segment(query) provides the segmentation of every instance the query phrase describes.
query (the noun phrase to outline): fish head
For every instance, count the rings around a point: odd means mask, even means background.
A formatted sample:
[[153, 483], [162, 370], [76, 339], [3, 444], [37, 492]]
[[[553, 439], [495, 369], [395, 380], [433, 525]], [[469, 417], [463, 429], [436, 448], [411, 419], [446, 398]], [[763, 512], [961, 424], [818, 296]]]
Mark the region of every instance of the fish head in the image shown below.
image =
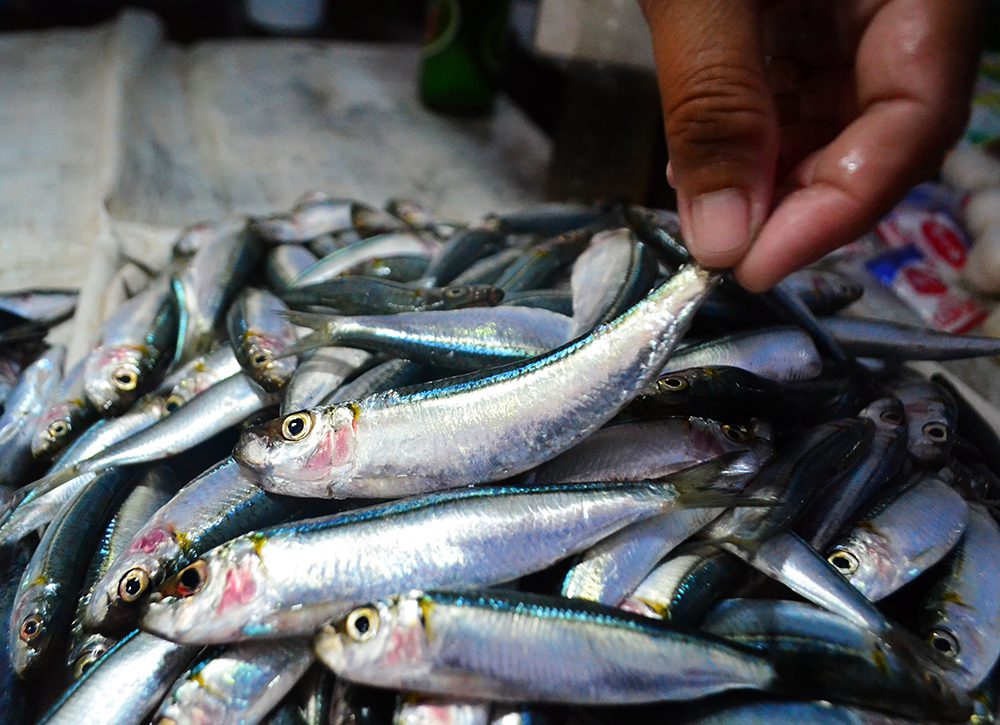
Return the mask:
[[38, 581], [29, 587], [16, 603], [10, 624], [10, 638], [13, 666], [18, 675], [23, 677], [37, 670], [47, 659], [53, 640], [59, 633], [54, 618], [59, 596], [59, 585]]
[[[883, 538], [875, 531], [856, 528], [855, 532], [844, 541], [839, 543], [831, 549], [827, 556], [828, 563], [842, 575], [849, 580], [854, 587], [867, 596], [885, 590], [887, 583], [897, 580], [896, 564]], [[868, 526], [868, 522], [859, 522], [858, 527]]]
[[925, 399], [906, 406], [907, 423], [908, 427], [907, 444], [911, 454], [919, 463], [930, 466], [943, 463], [948, 457], [955, 442], [955, 417], [942, 402], [931, 399]]
[[72, 402], [60, 402], [52, 405], [39, 422], [37, 430], [31, 442], [31, 452], [33, 457], [38, 460], [46, 460], [51, 458], [66, 446], [70, 439], [73, 431], [73, 416], [71, 410]]
[[321, 661], [338, 674], [352, 673], [364, 677], [365, 681], [377, 685], [381, 681], [388, 684], [416, 676], [428, 667], [430, 642], [429, 627], [426, 616], [430, 601], [420, 592], [413, 591], [406, 595], [389, 597], [354, 609], [344, 617], [323, 627], [318, 634], [315, 643], [315, 650]]
[[137, 397], [144, 378], [146, 350], [137, 346], [121, 346], [119, 347], [100, 347], [93, 351], [85, 363], [84, 380], [84, 388], [87, 399], [103, 416], [128, 408]]
[[89, 634], [79, 643], [71, 649], [67, 662], [72, 676], [75, 681], [83, 676], [109, 649], [114, 641], [101, 634]]
[[163, 580], [165, 573], [163, 565], [170, 553], [178, 552], [172, 537], [165, 535], [162, 542], [158, 541], [155, 530], [138, 535], [130, 545], [130, 549], [123, 553], [95, 585], [83, 615], [83, 622], [88, 628], [100, 631], [126, 631], [140, 615], [148, 596]]
[[206, 643], [230, 641], [254, 621], [254, 610], [261, 609], [259, 600], [266, 592], [259, 552], [260, 544], [259, 538], [251, 535], [238, 538], [217, 547], [201, 558], [193, 562], [165, 581], [148, 599], [148, 605], [141, 623], [142, 628], [160, 636], [181, 643]]
[[282, 340], [257, 330], [251, 330], [244, 335], [241, 344], [241, 352], [246, 369], [257, 383], [269, 391], [281, 390], [287, 385], [297, 365], [297, 360], [294, 356], [280, 357], [286, 348], [294, 342], [293, 338]]
[[899, 399], [893, 396], [878, 399], [871, 403], [857, 415], [872, 420], [878, 432], [893, 435], [901, 435], [905, 432], [907, 424], [905, 411], [903, 405]]
[[431, 304], [428, 306], [432, 309], [447, 310], [470, 307], [495, 306], [503, 300], [504, 290], [487, 285], [451, 285], [432, 291], [427, 291]]
[[360, 409], [355, 403], [294, 412], [281, 418], [244, 430], [232, 456], [241, 464], [260, 475], [262, 487], [270, 491], [292, 495], [317, 496], [317, 490], [326, 491], [332, 496], [337, 483], [349, 474], [354, 464], [357, 428]]

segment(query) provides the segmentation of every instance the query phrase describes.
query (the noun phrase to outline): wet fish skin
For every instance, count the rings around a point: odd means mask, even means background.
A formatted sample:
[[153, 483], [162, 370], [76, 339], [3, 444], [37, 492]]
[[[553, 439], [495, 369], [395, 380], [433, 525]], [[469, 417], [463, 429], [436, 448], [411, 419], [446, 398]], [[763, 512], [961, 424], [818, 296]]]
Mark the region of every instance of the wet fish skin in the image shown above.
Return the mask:
[[155, 376], [164, 363], [177, 338], [178, 315], [170, 298], [167, 279], [160, 278], [141, 293], [124, 303], [104, 324], [99, 345], [86, 358], [84, 374], [84, 388], [86, 397], [95, 410], [104, 417], [122, 413], [155, 381]]
[[718, 366], [733, 366], [749, 371], [761, 377], [781, 382], [807, 380], [818, 377], [823, 369], [822, 360], [814, 344], [807, 334], [795, 328], [773, 328], [764, 330], [733, 334], [680, 348], [670, 361], [664, 373], [695, 367]]
[[719, 547], [701, 542], [691, 542], [674, 551], [655, 568], [637, 587], [621, 605], [624, 610], [645, 616], [664, 620], [683, 626], [694, 626], [700, 623], [704, 615], [736, 585], [742, 582], [743, 574], [749, 570], [740, 559]]
[[718, 605], [702, 622], [702, 630], [764, 653], [777, 669], [785, 690], [805, 699], [822, 698], [863, 707], [888, 709], [897, 714], [916, 718], [955, 721], [968, 717], [971, 711], [971, 699], [963, 692], [947, 690], [938, 691], [928, 685], [922, 673], [914, 670], [870, 632], [836, 615], [802, 602], [759, 599], [729, 599]]
[[251, 476], [231, 459], [227, 458], [191, 481], [153, 515], [131, 539], [122, 553], [95, 584], [93, 594], [83, 615], [85, 625], [99, 631], [119, 631], [140, 615], [148, 593], [191, 561], [217, 545], [257, 528], [264, 528], [317, 510], [313, 502], [268, 494], [262, 491]]
[[357, 209], [362, 204], [350, 199], [333, 199], [325, 195], [316, 194], [301, 198], [291, 210], [254, 218], [250, 222], [250, 229], [256, 235], [272, 243], [288, 244], [292, 243], [299, 244], [323, 235], [352, 228], [355, 224], [354, 217]]
[[24, 476], [29, 473], [33, 462], [31, 446], [35, 431], [46, 409], [57, 392], [62, 376], [62, 368], [65, 357], [65, 348], [61, 346], [52, 347], [23, 371], [17, 385], [10, 394], [0, 417], [0, 484], [11, 486], [22, 484]]
[[311, 326], [317, 329], [285, 352], [296, 354], [318, 347], [348, 346], [461, 371], [476, 370], [522, 360], [549, 352], [568, 341], [571, 322], [569, 318], [542, 309], [499, 307], [402, 313], [390, 315], [339, 317], [293, 312], [288, 317], [297, 324]]
[[425, 276], [429, 261], [425, 255], [411, 255], [413, 254], [376, 258], [365, 261], [345, 270], [343, 274], [373, 278], [402, 283], [411, 283], [416, 282]]
[[572, 316], [572, 295], [566, 292], [558, 291], [542, 290], [538, 291], [530, 291], [518, 292], [504, 296], [503, 305], [535, 307], [552, 311], [568, 317]]
[[594, 234], [602, 229], [602, 225], [596, 224], [566, 232], [525, 249], [499, 276], [493, 285], [507, 293], [522, 291], [542, 287], [563, 268], [571, 264], [586, 248]]
[[226, 325], [230, 343], [243, 370], [256, 383], [269, 392], [279, 391], [286, 386], [297, 365], [296, 359], [285, 355], [286, 351], [297, 341], [297, 334], [294, 326], [285, 316], [289, 309], [282, 300], [268, 291], [254, 288], [246, 288], [235, 300], [226, 317]]
[[[696, 267], [687, 267], [617, 319], [576, 342], [533, 361], [516, 371], [505, 371], [455, 387], [408, 396], [388, 393], [348, 404], [315, 409], [295, 419], [285, 418], [245, 431], [233, 454], [238, 461], [260, 474], [263, 488], [293, 495], [339, 497], [389, 497], [504, 478], [526, 470], [559, 454], [603, 425], [649, 383], [668, 358], [699, 303], [714, 284], [714, 276]], [[469, 458], [465, 439], [474, 436], [477, 455]], [[400, 454], [389, 459], [374, 451], [395, 450]], [[470, 431], [469, 420], [490, 421]], [[562, 391], [556, 400], [549, 393], [555, 384]], [[415, 425], [425, 433], [418, 442], [414, 437]], [[426, 426], [431, 419], [436, 423], [432, 434]]]
[[331, 393], [322, 402], [327, 405], [354, 400], [378, 393], [406, 388], [424, 379], [426, 372], [425, 366], [404, 359], [392, 359], [373, 367]]
[[503, 248], [504, 240], [496, 223], [490, 220], [486, 220], [457, 232], [450, 237], [431, 260], [421, 280], [421, 286], [431, 287], [450, 284], [471, 265], [481, 259], [499, 252]]
[[71, 678], [77, 679], [114, 645], [116, 639], [105, 635], [84, 631], [82, 618], [98, 580], [116, 560], [132, 537], [148, 518], [176, 492], [178, 484], [172, 471], [164, 466], [154, 466], [143, 472], [137, 482], [124, 499], [107, 525], [92, 559], [86, 575], [70, 630], [70, 647], [66, 662]]
[[1000, 338], [950, 334], [923, 327], [880, 320], [842, 317], [832, 317], [822, 320], [821, 324], [851, 353], [858, 356], [900, 361], [925, 360], [951, 360], [1000, 355]]
[[439, 244], [411, 231], [393, 231], [367, 238], [337, 250], [322, 258], [306, 270], [295, 280], [288, 285], [288, 289], [333, 279], [359, 264], [376, 259], [393, 256], [408, 255], [430, 256], [438, 250]]
[[288, 305], [297, 309], [319, 307], [345, 315], [377, 315], [430, 310], [447, 310], [467, 307], [494, 306], [503, 300], [503, 290], [485, 285], [470, 286], [454, 285], [439, 287], [414, 287], [399, 283], [366, 277], [344, 276], [331, 280], [309, 285], [301, 285], [284, 292], [283, 298]]
[[[473, 263], [464, 271], [454, 278], [451, 282], [455, 284], [493, 284], [513, 262], [521, 257], [523, 250], [518, 247], [502, 249]], [[506, 292], [504, 298], [508, 298], [519, 293]]]
[[[681, 506], [741, 504], [737, 489], [744, 478], [738, 454], [731, 454], [655, 483], [601, 483], [531, 486], [489, 486], [435, 493], [242, 535], [212, 550], [163, 585], [143, 618], [142, 627], [177, 641], [214, 642], [308, 634], [325, 621], [371, 599], [411, 586], [489, 586], [543, 569], [591, 545], [632, 522]], [[242, 595], [236, 598], [230, 590], [238, 584]]]
[[318, 257], [306, 247], [292, 244], [290, 245], [279, 245], [269, 250], [265, 259], [265, 274], [272, 291], [279, 293], [307, 269], [318, 261]]
[[314, 660], [307, 639], [230, 645], [221, 651], [212, 651], [196, 660], [191, 667], [174, 682], [151, 720], [162, 725], [183, 725], [187, 723], [212, 723], [216, 725], [236, 725], [260, 721], [295, 685]]
[[[320, 630], [315, 644], [318, 657], [342, 677], [379, 686], [496, 701], [542, 701], [586, 704], [619, 704], [694, 698], [733, 689], [769, 689], [775, 677], [770, 665], [753, 653], [706, 636], [702, 637], [607, 608], [550, 597], [475, 591], [451, 593], [412, 593], [375, 602], [353, 611], [347, 618]], [[502, 652], [518, 651], [520, 657], [504, 657]], [[359, 624], [366, 632], [358, 637]]]
[[[0, 641], [0, 710], [9, 721], [14, 723], [25, 721], [31, 704], [26, 687], [16, 673], [13, 664], [12, 651], [9, 646], [8, 638], [2, 637]], [[11, 619], [21, 576], [31, 557], [31, 549], [23, 543], [0, 547], [0, 621], [6, 622]]]
[[875, 427], [874, 438], [863, 462], [858, 466], [835, 488], [828, 489], [812, 504], [811, 509], [799, 525], [799, 529], [814, 548], [825, 549], [830, 541], [871, 498], [878, 491], [901, 473], [906, 455], [906, 422], [902, 404], [895, 397], [877, 399], [859, 413], [859, 418], [866, 418], [872, 421]]
[[281, 404], [281, 415], [286, 415], [293, 412], [318, 406], [343, 385], [344, 381], [359, 370], [363, 370], [368, 364], [372, 357], [370, 353], [358, 349], [335, 347], [322, 347], [303, 355], [303, 360], [297, 367], [284, 392]]
[[49, 460], [64, 449], [75, 437], [79, 436], [90, 422], [96, 417], [96, 413], [85, 396], [83, 385], [84, 361], [81, 360], [69, 370], [63, 378], [51, 402], [39, 420], [36, 431], [31, 443], [31, 453], [36, 460]]
[[504, 234], [534, 234], [551, 236], [565, 233], [584, 227], [600, 223], [607, 217], [607, 211], [593, 206], [568, 203], [549, 203], [519, 211], [500, 214], [496, 217], [499, 227]]
[[58, 641], [68, 630], [79, 590], [85, 576], [88, 563], [113, 507], [132, 478], [124, 474], [116, 474], [102, 479], [95, 479], [103, 485], [85, 487], [60, 513], [48, 527], [22, 576], [8, 628], [8, 634], [15, 670], [23, 679], [38, 673], [40, 667], [53, 656], [53, 649]]
[[179, 645], [136, 630], [123, 638], [77, 681], [66, 690], [60, 698], [39, 721], [39, 725], [78, 725], [82, 723], [115, 723], [119, 725], [139, 725], [147, 721], [147, 716], [167, 691], [171, 682], [180, 674], [197, 652], [197, 647]]
[[628, 229], [621, 228], [595, 234], [588, 247], [574, 262], [571, 278], [574, 323], [573, 338], [585, 334], [598, 325], [609, 321], [634, 304], [651, 289], [658, 273], [658, 265], [652, 252], [637, 240]]
[[392, 720], [393, 725], [491, 725], [491, 707], [489, 703], [446, 698], [431, 698], [413, 695], [399, 698]]
[[969, 503], [969, 523], [963, 538], [949, 557], [942, 572], [922, 604], [918, 619], [919, 631], [936, 650], [951, 658], [968, 673], [965, 683], [969, 689], [979, 686], [995, 666], [1000, 655], [1000, 597], [997, 592], [997, 570], [1000, 563], [1000, 531], [995, 520], [986, 508], [979, 504]]
[[966, 502], [939, 474], [918, 474], [913, 480], [890, 500], [877, 503], [846, 535], [837, 538], [828, 550], [828, 561], [873, 602], [889, 595], [942, 559], [960, 539], [968, 522], [969, 511]]
[[908, 449], [913, 460], [926, 467], [941, 466], [947, 458], [954, 444], [957, 414], [957, 409], [954, 399], [943, 388], [921, 378], [914, 376], [895, 382], [887, 388], [903, 403], [908, 426]]
[[764, 467], [747, 489], [755, 496], [773, 499], [778, 502], [774, 507], [756, 510], [740, 509], [728, 512], [715, 521], [707, 530], [707, 536], [735, 543], [744, 549], [752, 550], [761, 542], [793, 525], [797, 519], [816, 496], [860, 462], [872, 443], [875, 427], [868, 419], [844, 419], [819, 425], [798, 435], [784, 447], [777, 450], [775, 456]]

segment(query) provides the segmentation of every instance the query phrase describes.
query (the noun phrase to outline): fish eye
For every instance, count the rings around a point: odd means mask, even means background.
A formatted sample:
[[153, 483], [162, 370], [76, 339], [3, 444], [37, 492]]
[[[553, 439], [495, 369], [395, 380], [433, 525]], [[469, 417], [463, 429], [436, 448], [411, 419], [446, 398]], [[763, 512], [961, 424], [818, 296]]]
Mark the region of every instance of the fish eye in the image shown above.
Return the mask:
[[942, 628], [935, 628], [930, 631], [927, 638], [932, 647], [937, 651], [949, 657], [955, 658], [959, 653], [960, 649], [959, 643], [953, 633], [946, 629]]
[[47, 432], [50, 438], [55, 439], [59, 438], [65, 435], [69, 432], [70, 428], [69, 424], [63, 420], [58, 420], [53, 422], [47, 427]]
[[297, 441], [303, 439], [311, 431], [313, 424], [313, 420], [311, 414], [304, 412], [299, 412], [286, 416], [282, 422], [281, 429], [282, 436], [285, 440], [292, 441]]
[[208, 575], [207, 565], [204, 561], [200, 560], [193, 563], [179, 572], [175, 579], [174, 584], [170, 593], [181, 598], [185, 598], [193, 595], [202, 589], [206, 580]]
[[925, 425], [922, 430], [925, 435], [937, 442], [943, 442], [947, 440], [949, 436], [948, 428], [944, 425], [940, 423], [936, 423], [932, 422]]
[[252, 356], [251, 361], [253, 365], [258, 368], [265, 367], [271, 362], [271, 355], [266, 351], [261, 350], [257, 352]]
[[118, 594], [120, 599], [127, 603], [134, 603], [146, 592], [150, 585], [150, 578], [148, 574], [144, 569], [138, 568], [133, 568], [124, 574], [119, 583], [118, 588]]
[[24, 642], [29, 643], [39, 636], [43, 630], [43, 619], [37, 614], [31, 614], [23, 621], [20, 627], [19, 634], [20, 639]]
[[884, 421], [893, 424], [899, 424], [903, 423], [903, 417], [898, 411], [892, 410], [887, 410], [882, 412], [880, 418]]
[[171, 413], [175, 411], [179, 408], [184, 405], [185, 401], [179, 394], [172, 394], [165, 400], [165, 408], [167, 412]]
[[741, 443], [746, 442], [748, 436], [746, 431], [739, 427], [728, 425], [723, 425], [722, 430], [725, 436], [730, 440], [737, 443]]
[[134, 369], [130, 367], [121, 367], [114, 372], [111, 378], [113, 385], [120, 390], [126, 392], [134, 390], [138, 384], [138, 372]]
[[345, 632], [351, 639], [357, 642], [364, 642], [374, 637], [377, 632], [379, 623], [379, 616], [377, 611], [371, 607], [362, 607], [351, 612], [347, 617], [345, 621]]
[[671, 391], [682, 391], [688, 387], [688, 383], [685, 379], [678, 377], [668, 377], [661, 380], [660, 382], [662, 386]]
[[463, 289], [460, 287], [447, 287], [444, 292], [445, 296], [452, 299], [460, 297], [463, 293]]
[[859, 568], [859, 562], [856, 556], [851, 552], [847, 550], [837, 550], [828, 556], [827, 561], [838, 570], [841, 574], [848, 575], [854, 573]]

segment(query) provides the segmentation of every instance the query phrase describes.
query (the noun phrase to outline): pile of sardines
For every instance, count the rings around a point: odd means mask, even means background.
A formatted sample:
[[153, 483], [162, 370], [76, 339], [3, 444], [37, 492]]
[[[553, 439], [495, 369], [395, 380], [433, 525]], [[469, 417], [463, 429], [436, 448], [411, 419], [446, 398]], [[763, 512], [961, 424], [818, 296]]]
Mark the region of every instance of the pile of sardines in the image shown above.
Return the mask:
[[1000, 342], [836, 314], [863, 293], [856, 280], [816, 269], [799, 272], [760, 296], [690, 262], [673, 214], [626, 205], [545, 206], [458, 225], [437, 220], [412, 201], [393, 201], [383, 209], [313, 193], [282, 214], [185, 229], [163, 270], [150, 269], [106, 319], [93, 348], [78, 362], [44, 341], [49, 328], [73, 314], [73, 292], [36, 290], [0, 296], [0, 613], [9, 626], [0, 651], [0, 719], [8, 723], [289, 723], [954, 722], [994, 720], [1000, 647], [1000, 531], [993, 514], [1000, 495], [999, 419], [946, 381], [918, 376], [906, 362], [1000, 355]]

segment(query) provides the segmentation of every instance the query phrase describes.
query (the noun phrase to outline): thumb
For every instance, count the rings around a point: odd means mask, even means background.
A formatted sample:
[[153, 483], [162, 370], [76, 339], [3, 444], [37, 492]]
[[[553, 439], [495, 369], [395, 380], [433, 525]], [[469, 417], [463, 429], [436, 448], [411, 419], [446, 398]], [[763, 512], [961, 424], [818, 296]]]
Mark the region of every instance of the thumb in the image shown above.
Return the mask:
[[670, 181], [677, 191], [683, 234], [694, 257], [707, 267], [732, 267], [744, 257], [770, 206], [777, 153], [777, 120], [772, 93], [766, 79], [761, 45], [758, 2], [742, 0], [640, 0], [651, 30], [663, 106], [670, 163]]

